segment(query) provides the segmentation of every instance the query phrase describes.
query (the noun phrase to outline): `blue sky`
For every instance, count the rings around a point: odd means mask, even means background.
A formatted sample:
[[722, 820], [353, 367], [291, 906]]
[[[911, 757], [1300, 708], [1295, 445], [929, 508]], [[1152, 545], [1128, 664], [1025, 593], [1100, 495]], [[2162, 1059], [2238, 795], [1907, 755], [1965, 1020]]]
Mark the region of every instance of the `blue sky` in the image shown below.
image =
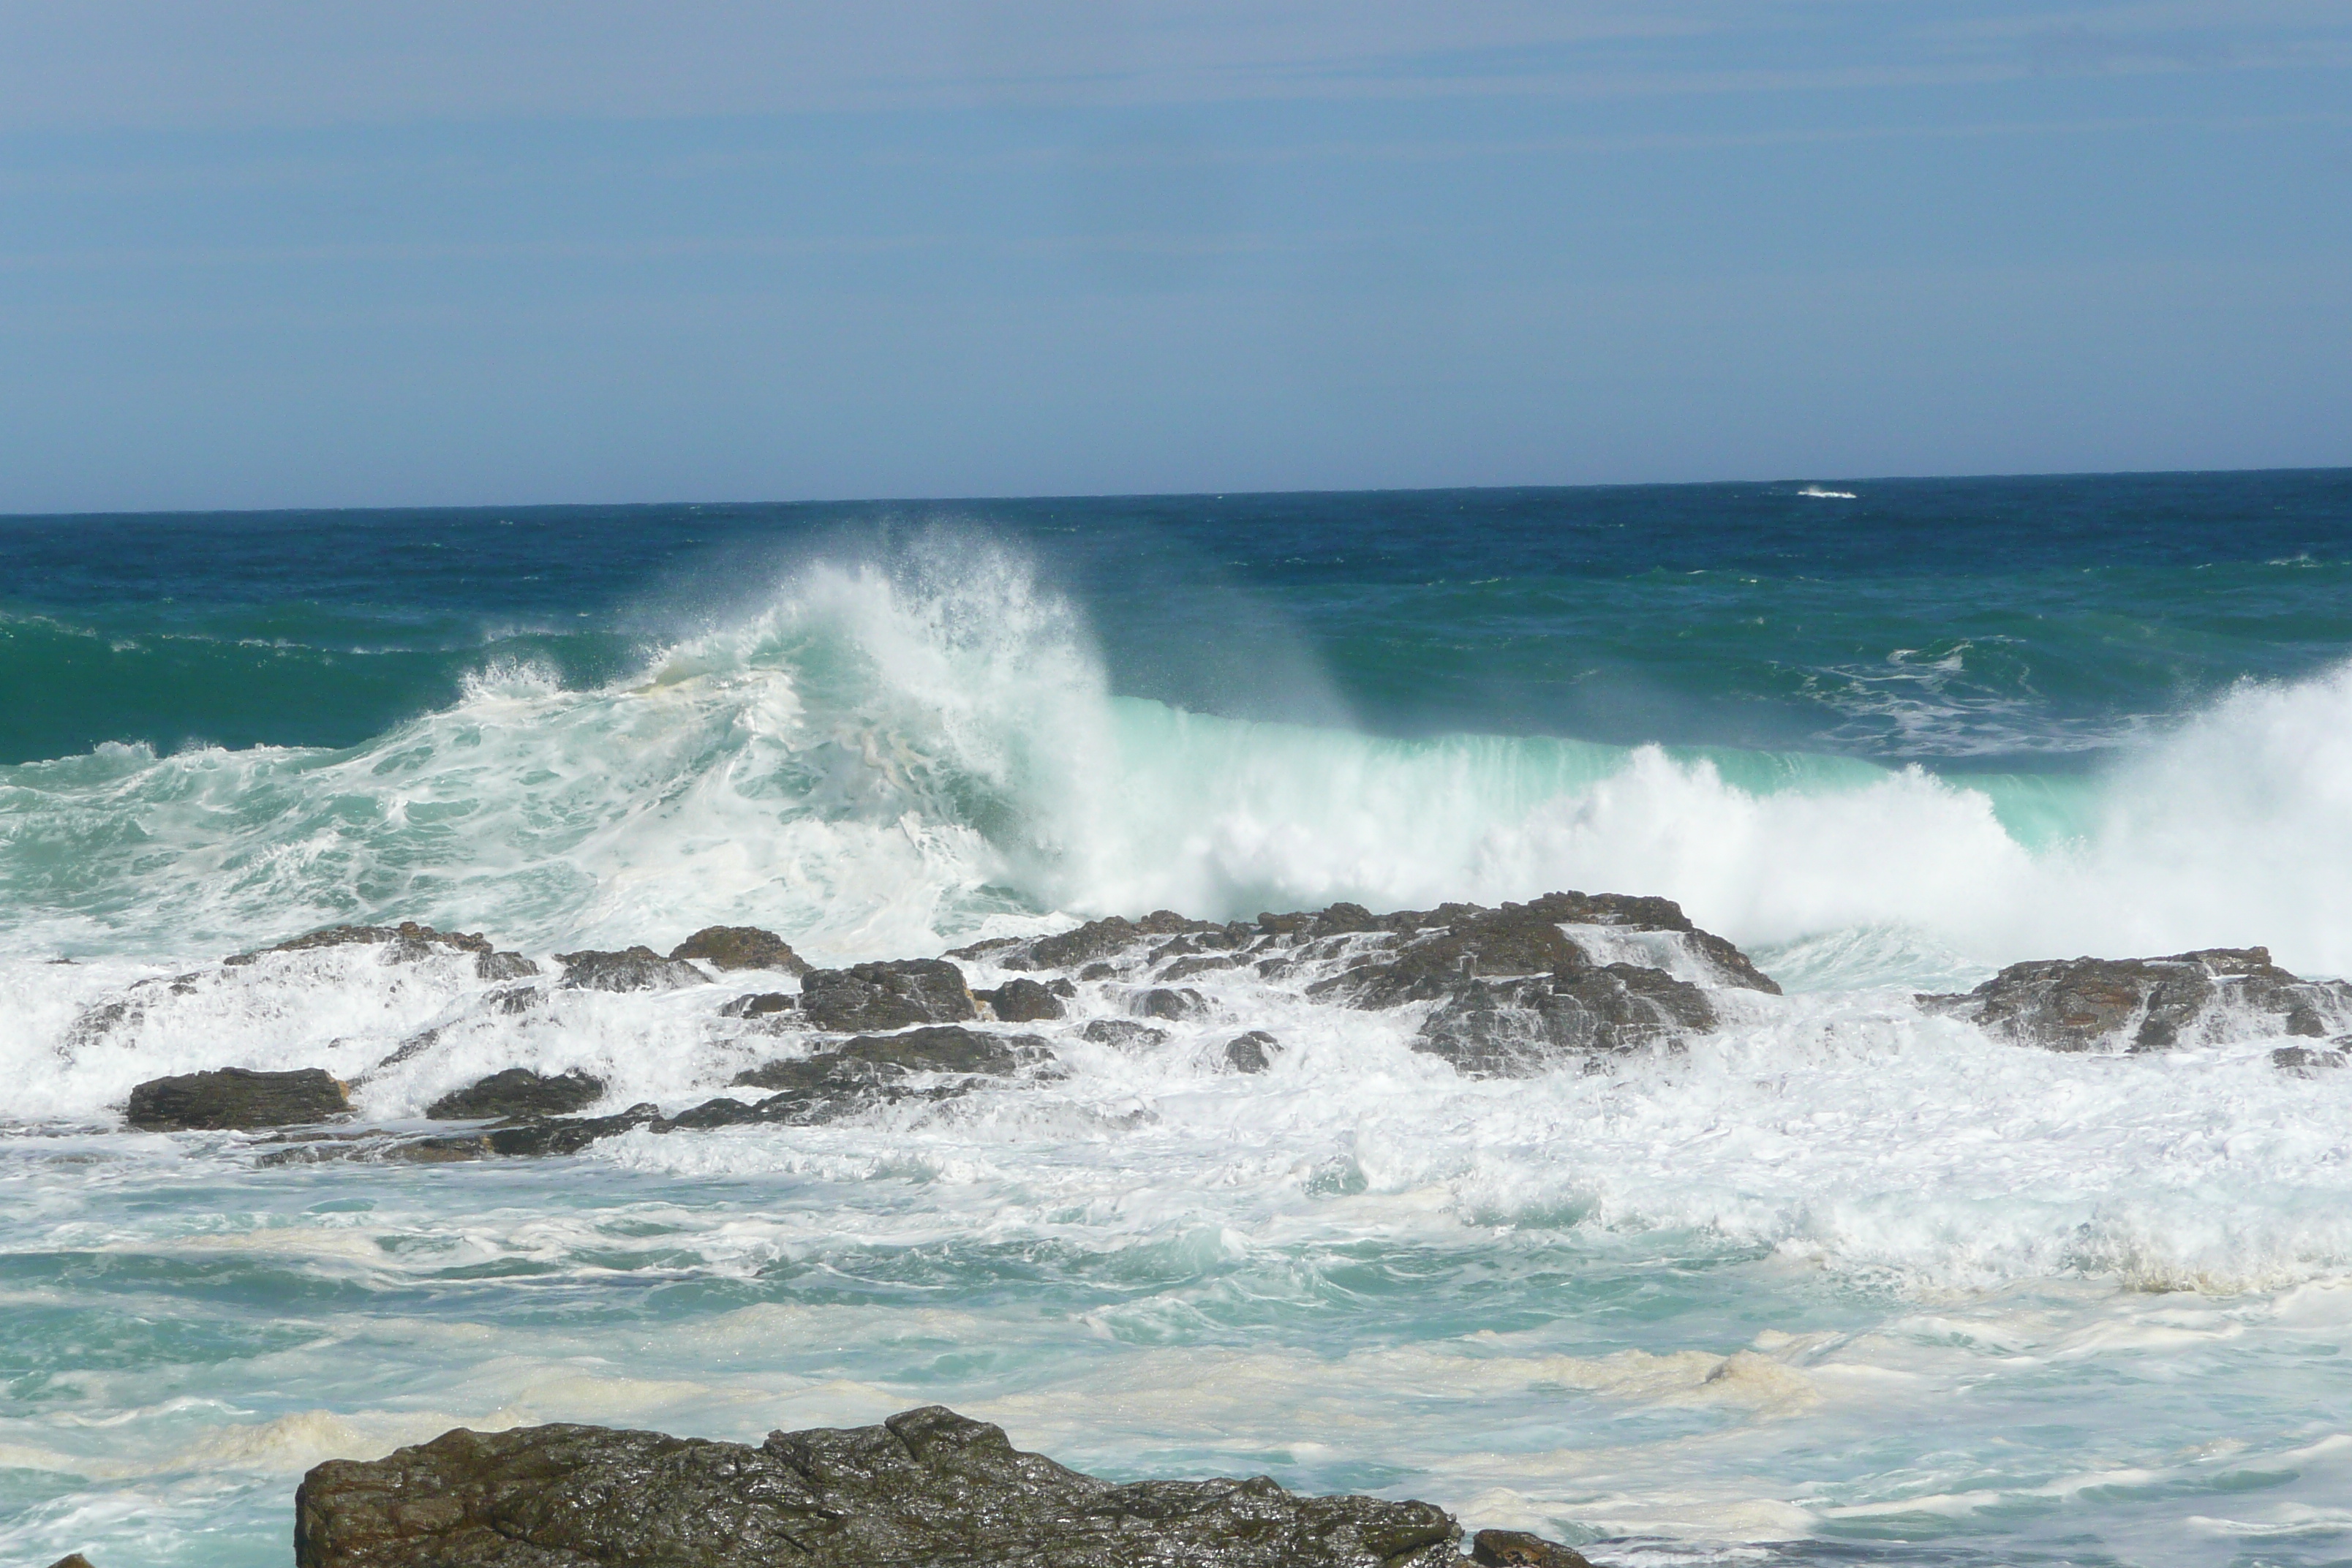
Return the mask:
[[0, 510], [821, 498], [1538, 483], [2352, 464], [2352, 4], [2249, 0], [2113, 5], [1666, 0], [1643, 5], [1164, 4], [395, 4], [0, 0]]

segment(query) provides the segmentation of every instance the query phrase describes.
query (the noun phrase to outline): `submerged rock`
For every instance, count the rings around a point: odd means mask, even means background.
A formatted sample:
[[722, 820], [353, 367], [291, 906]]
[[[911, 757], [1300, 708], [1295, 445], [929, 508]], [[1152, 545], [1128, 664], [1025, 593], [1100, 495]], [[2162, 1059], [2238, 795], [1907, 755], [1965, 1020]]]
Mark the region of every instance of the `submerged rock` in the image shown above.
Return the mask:
[[864, 1032], [963, 1022], [978, 1017], [978, 1005], [960, 970], [953, 963], [934, 959], [862, 963], [845, 970], [814, 970], [803, 976], [800, 1006], [814, 1026], [829, 1031]]
[[795, 1010], [798, 1005], [798, 998], [786, 993], [771, 992], [740, 995], [722, 1005], [719, 1010], [721, 1016], [750, 1018], [761, 1017]]
[[228, 965], [249, 965], [265, 953], [285, 953], [361, 944], [387, 946], [386, 959], [392, 962], [411, 962], [429, 955], [436, 947], [455, 952], [469, 952], [484, 957], [493, 954], [493, 945], [479, 933], [444, 932], [413, 921], [392, 926], [339, 925], [316, 931], [262, 949], [234, 955], [224, 961]]
[[1927, 1011], [1965, 1018], [2000, 1038], [2057, 1051], [2081, 1051], [2123, 1046], [2136, 1052], [2276, 1034], [2318, 1037], [2352, 1018], [2352, 983], [2305, 981], [2273, 963], [2267, 948], [2210, 949], [2142, 960], [2050, 960], [2014, 963], [1965, 994], [1919, 994], [1916, 1002]]
[[1252, 1030], [1227, 1042], [1219, 1055], [1226, 1070], [1246, 1074], [1256, 1074], [1270, 1070], [1273, 1058], [1281, 1048], [1274, 1035], [1262, 1030]]
[[585, 951], [555, 956], [564, 968], [559, 985], [566, 989], [591, 989], [613, 992], [674, 989], [709, 983], [707, 977], [690, 963], [673, 958], [666, 958], [640, 943], [620, 952]]
[[1110, 1483], [1013, 1447], [1002, 1429], [936, 1405], [900, 1413], [877, 1426], [773, 1433], [758, 1447], [581, 1426], [545, 1426], [486, 1435], [460, 1429], [376, 1461], [333, 1460], [311, 1469], [296, 1496], [297, 1568], [604, 1568], [666, 1563], [704, 1568], [870, 1568], [877, 1564], [1032, 1568], [1424, 1568], [1455, 1562], [1460, 1529], [1447, 1513], [1425, 1502], [1295, 1495], [1268, 1479]]
[[1484, 1568], [1593, 1568], [1580, 1552], [1526, 1532], [1495, 1530], [1481, 1531], [1474, 1537], [1471, 1561]]
[[1088, 1023], [1081, 1032], [1082, 1037], [1090, 1042], [1129, 1050], [1150, 1048], [1164, 1043], [1170, 1038], [1169, 1032], [1132, 1019], [1114, 1018], [1098, 1018]]
[[798, 974], [805, 973], [811, 968], [777, 934], [759, 928], [710, 926], [698, 931], [678, 945], [668, 955], [674, 960], [700, 960], [721, 971], [766, 970]]
[[253, 1130], [314, 1123], [348, 1114], [352, 1109], [344, 1086], [321, 1068], [263, 1071], [234, 1068], [150, 1079], [133, 1087], [125, 1116], [131, 1126], [144, 1130]]
[[549, 1078], [530, 1069], [515, 1068], [491, 1075], [435, 1100], [425, 1114], [431, 1120], [462, 1120], [562, 1116], [577, 1113], [602, 1097], [607, 1089], [604, 1081], [576, 1068]]
[[2323, 1071], [2340, 1069], [2347, 1065], [2347, 1053], [2340, 1047], [2343, 1042], [2337, 1042], [2338, 1049], [2293, 1046], [2273, 1049], [2270, 1058], [2275, 1068], [2297, 1077], [2311, 1078]]

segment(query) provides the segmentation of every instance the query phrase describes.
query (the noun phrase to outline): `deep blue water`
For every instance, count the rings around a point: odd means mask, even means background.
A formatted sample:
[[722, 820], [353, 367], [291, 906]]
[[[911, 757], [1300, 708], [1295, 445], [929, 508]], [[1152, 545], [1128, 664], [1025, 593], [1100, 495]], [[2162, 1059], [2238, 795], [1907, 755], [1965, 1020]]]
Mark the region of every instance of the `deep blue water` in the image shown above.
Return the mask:
[[1976, 767], [2069, 766], [2242, 677], [2299, 678], [2352, 653], [2352, 470], [1296, 495], [8, 518], [0, 529], [0, 763], [67, 755], [103, 742], [347, 746], [456, 699], [464, 676], [495, 661], [530, 661], [583, 687], [627, 676], [657, 647], [736, 613], [811, 556], [877, 556], [927, 531], [970, 531], [1025, 550], [1090, 619], [1118, 690], [1215, 714], [1347, 721], [1377, 733], [1483, 732], [1785, 749]]

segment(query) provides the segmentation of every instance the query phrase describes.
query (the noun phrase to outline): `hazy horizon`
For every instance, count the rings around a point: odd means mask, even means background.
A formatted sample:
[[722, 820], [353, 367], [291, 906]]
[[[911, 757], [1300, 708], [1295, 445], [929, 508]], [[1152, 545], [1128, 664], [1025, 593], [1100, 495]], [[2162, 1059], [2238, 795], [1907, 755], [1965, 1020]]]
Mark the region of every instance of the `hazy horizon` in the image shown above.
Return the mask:
[[1769, 474], [1921, 476], [2329, 468], [2352, 462], [2352, 16], [2308, 0], [1880, 8], [1842, 4], [1502, 5], [1464, 16], [1402, 5], [898, 5], [862, 8], [642, 5], [356, 6], [0, 4], [0, 512], [672, 501], [688, 496], [976, 498], [1721, 481]]

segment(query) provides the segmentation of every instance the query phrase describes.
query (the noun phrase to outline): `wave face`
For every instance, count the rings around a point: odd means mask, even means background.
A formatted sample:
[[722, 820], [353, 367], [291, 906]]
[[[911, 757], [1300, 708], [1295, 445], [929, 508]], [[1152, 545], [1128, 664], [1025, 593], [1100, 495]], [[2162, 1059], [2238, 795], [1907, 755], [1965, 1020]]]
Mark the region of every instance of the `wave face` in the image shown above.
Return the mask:
[[885, 563], [808, 565], [740, 619], [654, 650], [625, 678], [581, 690], [533, 661], [496, 661], [468, 679], [462, 699], [350, 749], [199, 747], [161, 757], [137, 744], [0, 771], [0, 939], [19, 953], [193, 955], [341, 921], [414, 917], [536, 943], [624, 942], [717, 921], [766, 922], [841, 959], [928, 950], [1010, 920], [1171, 908], [1219, 919], [1348, 899], [1379, 908], [1524, 898], [1558, 887], [1656, 890], [1740, 942], [1787, 952], [1807, 984], [1937, 978], [2042, 952], [2169, 951], [2263, 938], [2289, 963], [2332, 973], [2352, 968], [2352, 671], [2236, 687], [2088, 773], [1952, 775], [1816, 754], [1462, 734], [1404, 740], [1301, 724], [1216, 717], [1117, 693], [1081, 610], [1046, 588], [1020, 553], [971, 537], [935, 538]]
[[[0, 550], [43, 592], [0, 606], [0, 671], [41, 701], [0, 714], [0, 1557], [237, 1566], [281, 1560], [289, 1489], [303, 1467], [472, 1426], [574, 1418], [740, 1438], [940, 1400], [1008, 1425], [1018, 1441], [1110, 1475], [1237, 1473], [1433, 1498], [1471, 1520], [1581, 1542], [1599, 1563], [2335, 1562], [2352, 1476], [2352, 1180], [2342, 1150], [2352, 1072], [2282, 1073], [2265, 1035], [2136, 1058], [2025, 1050], [1912, 1004], [2020, 958], [2263, 943], [2306, 974], [2352, 972], [2352, 571], [2326, 552], [2352, 509], [2343, 475], [2165, 479], [1738, 487], [1603, 493], [1029, 503], [927, 522], [875, 508], [780, 523], [773, 509], [369, 519], [0, 524]], [[420, 920], [548, 957], [754, 922], [822, 963], [918, 955], [1097, 915], [1494, 902], [1564, 888], [1664, 894], [1748, 950], [1790, 994], [1717, 993], [1726, 1026], [1681, 1050], [1517, 1080], [1475, 1080], [1411, 1047], [1412, 1016], [1327, 1007], [1251, 969], [1198, 973], [1203, 1010], [1142, 1047], [1087, 1040], [1094, 990], [1046, 1032], [1065, 1070], [1051, 1081], [814, 1126], [624, 1134], [572, 1159], [438, 1166], [268, 1163], [267, 1141], [123, 1131], [116, 1110], [141, 1079], [212, 1066], [331, 1067], [371, 1122], [410, 1127], [440, 1094], [513, 1064], [602, 1077], [607, 1107], [697, 1104], [793, 1041], [717, 1005], [785, 976], [648, 994], [558, 991], [514, 1011], [462, 953], [395, 963], [369, 946], [218, 959], [331, 922]], [[1224, 1042], [1255, 1027], [1281, 1044], [1271, 1071], [1218, 1071]]]

